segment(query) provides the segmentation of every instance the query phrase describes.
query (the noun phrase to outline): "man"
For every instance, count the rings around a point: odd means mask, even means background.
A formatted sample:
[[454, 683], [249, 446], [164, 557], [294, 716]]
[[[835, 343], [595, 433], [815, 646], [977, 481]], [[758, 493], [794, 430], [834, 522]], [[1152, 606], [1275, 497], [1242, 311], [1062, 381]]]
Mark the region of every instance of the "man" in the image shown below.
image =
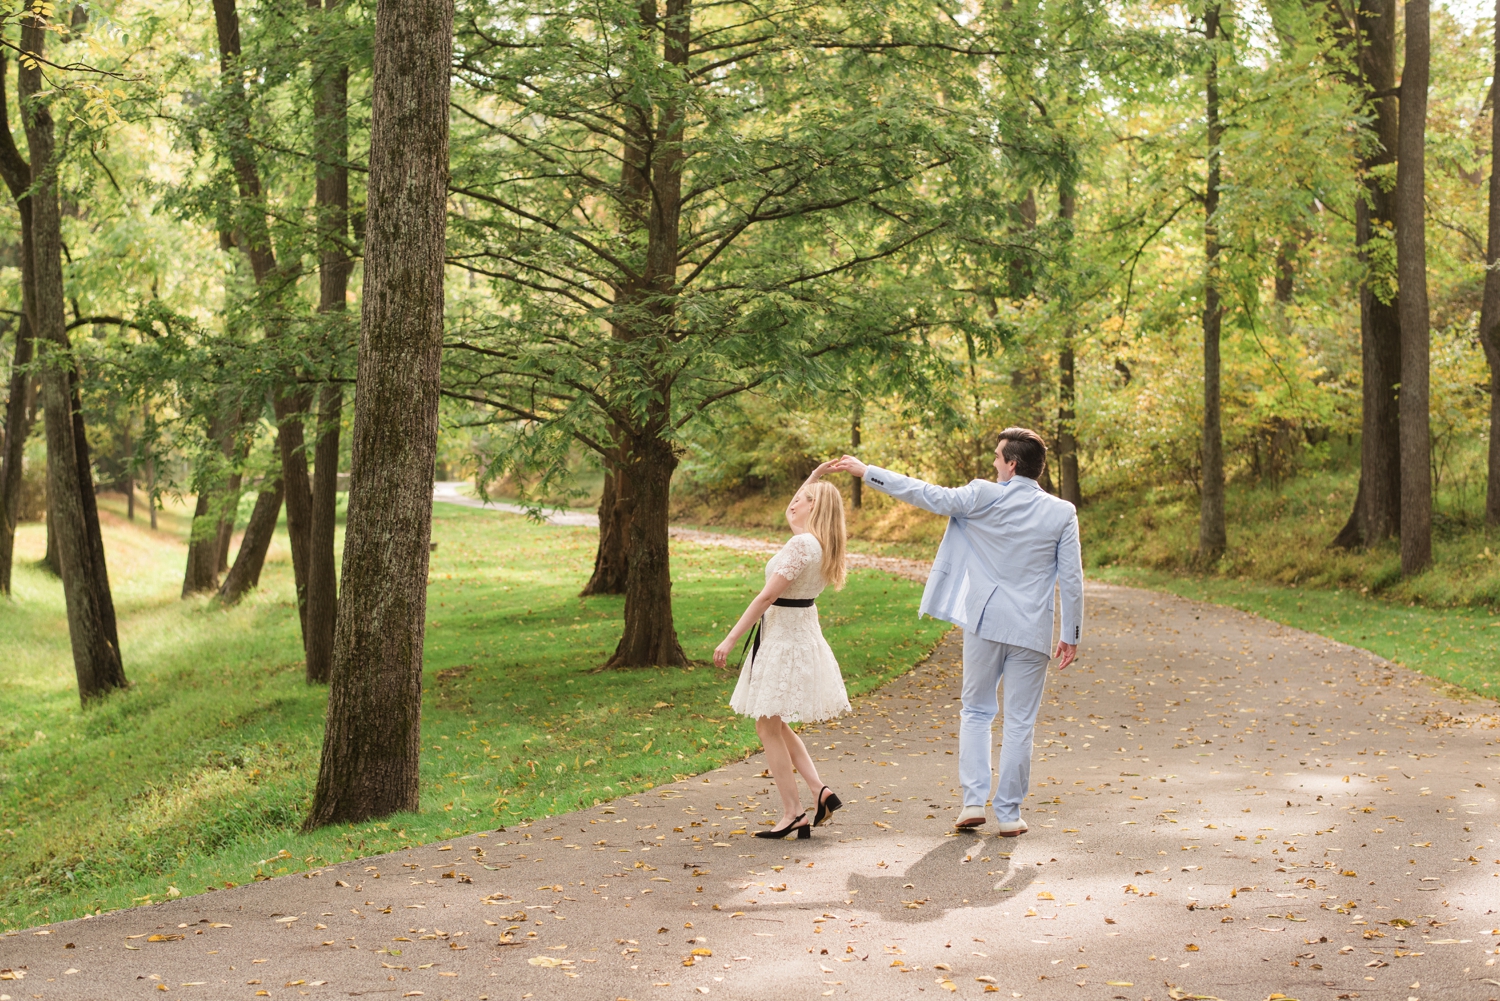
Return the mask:
[[959, 625], [964, 631], [964, 667], [958, 772], [965, 800], [954, 826], [965, 829], [984, 825], [991, 786], [991, 742], [999, 682], [1004, 681], [1005, 714], [998, 784], [992, 801], [1001, 837], [1016, 837], [1028, 830], [1019, 808], [1028, 791], [1034, 725], [1045, 685], [1054, 616], [1054, 585], [1061, 585], [1061, 630], [1055, 653], [1060, 671], [1074, 660], [1080, 639], [1083, 602], [1079, 532], [1074, 506], [1043, 491], [1037, 481], [1044, 468], [1046, 446], [1034, 431], [1011, 427], [1000, 433], [995, 460], [998, 481], [975, 480], [960, 489], [939, 487], [843, 456], [837, 466], [892, 497], [950, 519], [925, 588], [919, 612]]

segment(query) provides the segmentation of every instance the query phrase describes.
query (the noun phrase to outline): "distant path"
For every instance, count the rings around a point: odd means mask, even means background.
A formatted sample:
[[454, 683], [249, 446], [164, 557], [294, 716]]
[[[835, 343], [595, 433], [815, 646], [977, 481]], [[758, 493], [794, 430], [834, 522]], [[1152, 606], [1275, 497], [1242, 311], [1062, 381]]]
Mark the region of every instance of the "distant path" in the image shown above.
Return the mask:
[[[669, 528], [670, 537], [703, 545], [770, 554], [780, 550], [780, 544], [764, 540], [706, 532], [673, 526]], [[849, 566], [873, 568], [925, 583], [930, 571], [930, 562], [857, 553], [848, 553]], [[530, 513], [526, 507], [498, 501], [483, 501], [460, 492], [460, 488], [468, 486], [467, 481], [437, 481], [434, 486], [434, 501], [521, 515]], [[598, 527], [598, 518], [596, 513], [563, 509], [550, 509], [544, 520], [549, 524], [574, 527]]]
[[895, 1001], [945, 997], [1080, 1001], [1297, 998], [1301, 1001], [1486, 1001], [1500, 996], [1495, 909], [1500, 896], [1495, 715], [1435, 693], [1424, 678], [1359, 650], [1230, 609], [1136, 589], [1090, 583], [1088, 624], [1078, 665], [1051, 677], [1038, 721], [1024, 838], [952, 833], [962, 643], [951, 631], [927, 660], [856, 705], [846, 718], [803, 730], [823, 775], [849, 805], [809, 841], [769, 842], [751, 838], [777, 811], [762, 756], [584, 810], [244, 886], [0, 936], [0, 993], [16, 1001], [118, 1001], [166, 996], [199, 999], [423, 997], [425, 1001], [780, 999]]

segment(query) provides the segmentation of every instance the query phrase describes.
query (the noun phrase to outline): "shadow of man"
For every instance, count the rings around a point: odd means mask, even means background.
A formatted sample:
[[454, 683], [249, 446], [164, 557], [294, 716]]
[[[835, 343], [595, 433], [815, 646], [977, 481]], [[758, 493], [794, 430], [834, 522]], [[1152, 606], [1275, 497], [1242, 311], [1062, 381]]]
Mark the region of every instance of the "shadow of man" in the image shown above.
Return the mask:
[[1035, 879], [1035, 871], [1023, 866], [1013, 866], [1010, 860], [999, 855], [1002, 850], [993, 840], [972, 834], [961, 834], [944, 840], [898, 876], [869, 877], [856, 873], [850, 875], [847, 886], [850, 894], [862, 908], [878, 912], [884, 920], [917, 923], [935, 920], [956, 907], [988, 907], [1011, 899]]

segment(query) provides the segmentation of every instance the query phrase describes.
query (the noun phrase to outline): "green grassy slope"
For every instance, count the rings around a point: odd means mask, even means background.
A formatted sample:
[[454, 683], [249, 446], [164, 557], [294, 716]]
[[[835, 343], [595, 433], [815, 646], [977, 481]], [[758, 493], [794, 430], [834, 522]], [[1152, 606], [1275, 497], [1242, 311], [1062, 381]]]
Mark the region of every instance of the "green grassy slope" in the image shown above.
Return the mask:
[[1381, 600], [1344, 590], [1287, 587], [1255, 581], [1115, 567], [1090, 572], [1091, 579], [1161, 590], [1195, 600], [1233, 607], [1355, 646], [1448, 683], [1489, 698], [1500, 698], [1500, 613], [1480, 608], [1439, 608]]
[[[0, 824], [0, 928], [13, 928], [259, 878], [568, 809], [704, 770], [758, 747], [751, 724], [725, 708], [734, 675], [705, 665], [679, 670], [595, 672], [616, 639], [622, 599], [576, 597], [592, 566], [593, 532], [532, 525], [521, 518], [440, 505], [435, 512], [423, 716], [422, 809], [381, 822], [297, 833], [316, 775], [326, 692], [305, 685], [284, 539], [278, 540], [258, 591], [233, 611], [177, 597], [185, 552], [181, 523], [167, 519], [157, 536], [105, 509], [104, 521], [130, 689], [87, 711], [77, 705], [59, 584], [26, 564], [18, 566], [15, 601], [0, 604]], [[843, 665], [851, 693], [864, 692], [910, 667], [937, 639], [943, 626], [914, 617], [920, 586], [862, 570], [843, 592], [820, 599], [827, 634]], [[676, 627], [689, 656], [703, 661], [762, 580], [762, 559], [730, 551], [674, 544]], [[22, 526], [22, 556], [35, 560], [44, 541], [41, 526]]]

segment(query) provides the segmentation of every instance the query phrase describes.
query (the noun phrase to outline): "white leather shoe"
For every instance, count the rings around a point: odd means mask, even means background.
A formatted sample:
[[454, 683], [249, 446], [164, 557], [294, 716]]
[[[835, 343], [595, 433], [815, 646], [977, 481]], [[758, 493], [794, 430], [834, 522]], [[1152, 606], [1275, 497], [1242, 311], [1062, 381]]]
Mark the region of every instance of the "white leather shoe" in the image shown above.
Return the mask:
[[966, 829], [977, 827], [986, 823], [987, 818], [985, 806], [965, 806], [960, 813], [954, 824], [955, 828]]
[[999, 822], [997, 825], [997, 832], [999, 837], [1017, 837], [1027, 832], [1028, 826], [1024, 820], [1018, 820], [1009, 822]]

